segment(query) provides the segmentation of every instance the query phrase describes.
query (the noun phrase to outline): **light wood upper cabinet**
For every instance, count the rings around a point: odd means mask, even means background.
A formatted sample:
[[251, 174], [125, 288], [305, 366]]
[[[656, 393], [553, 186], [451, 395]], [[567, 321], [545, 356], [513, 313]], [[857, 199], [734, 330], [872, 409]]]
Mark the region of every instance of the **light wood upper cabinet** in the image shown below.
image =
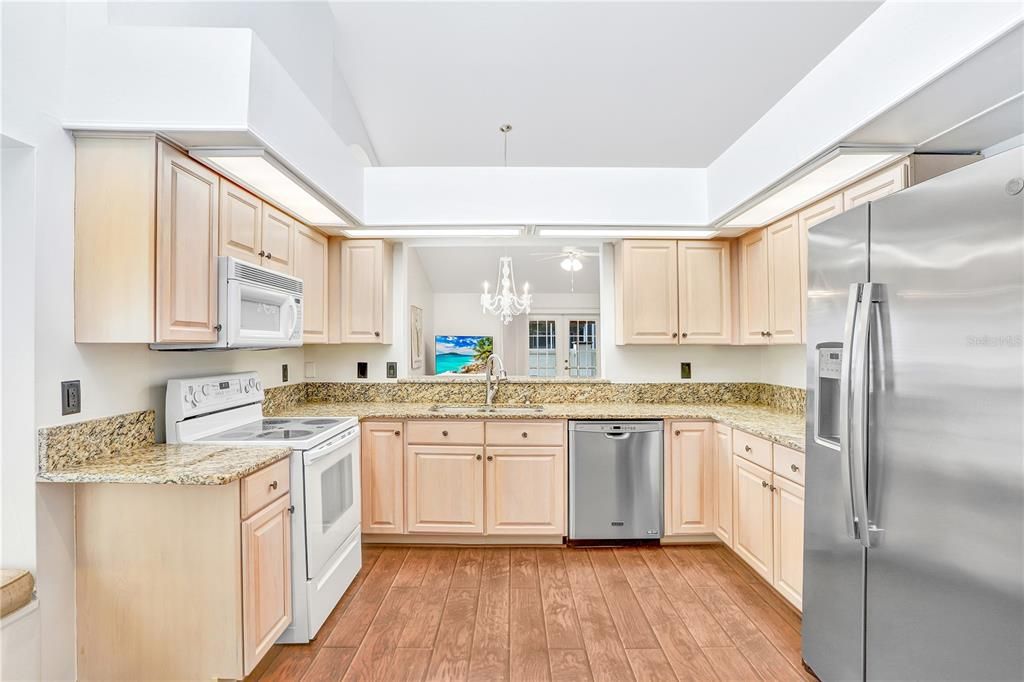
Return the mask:
[[303, 280], [303, 344], [326, 343], [328, 339], [328, 238], [318, 231], [300, 223], [295, 223], [294, 266], [293, 274]]
[[843, 212], [843, 195], [839, 193], [822, 200], [798, 213], [798, 222], [800, 239], [801, 327], [801, 342], [806, 342], [807, 313], [806, 315], [807, 301], [808, 245], [808, 232], [810, 228]]
[[798, 608], [802, 608], [804, 513], [804, 487], [779, 476], [775, 475], [773, 481], [774, 493], [773, 508], [773, 587]]
[[730, 257], [730, 243], [723, 240], [690, 240], [677, 242], [678, 267], [679, 342], [694, 344], [728, 344], [732, 342], [732, 307]]
[[616, 344], [674, 344], [678, 342], [679, 319], [677, 243], [673, 240], [624, 240], [615, 247]]
[[739, 294], [738, 298], [739, 342], [743, 344], [769, 344], [770, 314], [768, 284], [768, 249], [766, 232], [763, 228], [751, 231], [739, 238], [737, 244], [739, 251]]
[[261, 249], [263, 253], [262, 266], [287, 274], [291, 274], [293, 269], [293, 261], [295, 222], [289, 215], [264, 202], [262, 213], [262, 230]]
[[256, 196], [227, 180], [221, 178], [220, 193], [219, 255], [234, 257], [257, 265], [261, 264], [260, 247], [262, 236], [263, 202]]
[[772, 541], [773, 525], [771, 481], [772, 472], [737, 456], [733, 458], [733, 495], [734, 551], [768, 582], [773, 584], [773, 552]]
[[403, 422], [364, 422], [361, 427], [361, 471], [362, 527], [364, 533], [401, 534], [405, 531]]
[[802, 288], [801, 284], [803, 268], [800, 258], [800, 242], [797, 216], [793, 215], [766, 228], [765, 233], [767, 247], [768, 267], [769, 340], [771, 344], [789, 343], [799, 343], [802, 336]]
[[408, 445], [405, 463], [407, 528], [408, 532], [481, 534], [484, 530], [483, 446]]
[[329, 313], [331, 317], [331, 342], [391, 344], [392, 315], [392, 245], [384, 240], [354, 240], [334, 238], [330, 240]]
[[902, 162], [890, 168], [875, 174], [847, 188], [842, 192], [843, 202], [843, 210], [848, 210], [867, 202], [877, 200], [906, 188], [908, 184], [908, 162]]
[[217, 271], [219, 200], [219, 177], [212, 171], [175, 149], [163, 143], [158, 144], [156, 311], [157, 324], [155, 341], [159, 343], [188, 342], [214, 342], [217, 338]]
[[665, 468], [665, 506], [666, 534], [674, 535], [687, 534], [704, 534], [713, 532], [713, 484], [712, 475], [714, 439], [713, 422], [674, 421], [666, 423], [667, 441]]
[[487, 534], [530, 535], [550, 535], [561, 536], [565, 534], [566, 494], [566, 465], [563, 447], [487, 447], [485, 470], [486, 530]]
[[727, 546], [733, 546], [732, 461], [732, 429], [725, 425], [715, 423], [714, 428], [714, 456], [713, 465], [714, 533]]
[[243, 643], [244, 673], [249, 674], [292, 621], [291, 546], [290, 532], [291, 526], [290, 498], [286, 494], [242, 523]]

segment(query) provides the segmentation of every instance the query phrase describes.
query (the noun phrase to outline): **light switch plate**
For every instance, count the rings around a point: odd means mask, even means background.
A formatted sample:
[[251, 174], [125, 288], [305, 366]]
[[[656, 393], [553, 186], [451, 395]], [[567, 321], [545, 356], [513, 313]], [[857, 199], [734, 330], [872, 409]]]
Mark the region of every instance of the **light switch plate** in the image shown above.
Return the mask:
[[692, 379], [691, 362], [680, 362], [680, 379]]
[[315, 362], [304, 362], [304, 377], [307, 379], [313, 379], [317, 378], [316, 370], [316, 366]]
[[386, 368], [386, 377], [390, 379], [397, 379], [397, 362], [388, 362]]
[[289, 368], [286, 363], [281, 365], [281, 374], [282, 382], [288, 382], [289, 378]]
[[362, 379], [366, 379], [368, 376], [368, 362], [357, 362], [357, 378]]

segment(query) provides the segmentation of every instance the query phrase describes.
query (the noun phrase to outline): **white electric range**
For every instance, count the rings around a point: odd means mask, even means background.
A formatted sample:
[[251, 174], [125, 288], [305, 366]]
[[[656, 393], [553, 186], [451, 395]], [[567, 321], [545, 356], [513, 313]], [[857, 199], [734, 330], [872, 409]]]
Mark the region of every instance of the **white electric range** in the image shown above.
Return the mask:
[[278, 641], [284, 643], [307, 643], [313, 639], [361, 567], [360, 488], [360, 429], [356, 417], [326, 418], [283, 417], [264, 418], [262, 412], [264, 390], [256, 372], [241, 373], [168, 381], [166, 396], [166, 433], [168, 442], [219, 444], [242, 446], [290, 446], [293, 450], [290, 462], [292, 518], [292, 623]]

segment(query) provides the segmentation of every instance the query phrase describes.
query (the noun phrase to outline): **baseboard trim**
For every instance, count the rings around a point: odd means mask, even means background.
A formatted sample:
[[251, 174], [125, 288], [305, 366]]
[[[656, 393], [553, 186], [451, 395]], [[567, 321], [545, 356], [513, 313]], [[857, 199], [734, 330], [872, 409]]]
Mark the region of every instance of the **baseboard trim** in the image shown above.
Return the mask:
[[694, 534], [692, 535], [672, 535], [661, 537], [661, 545], [688, 544], [722, 544], [720, 539], [715, 534]]
[[363, 534], [362, 538], [363, 544], [386, 545], [440, 545], [463, 546], [489, 545], [502, 546], [529, 546], [533, 545], [542, 546], [560, 546], [564, 544], [564, 538], [559, 536], [518, 535], [486, 536], [469, 535], [463, 536], [447, 534]]

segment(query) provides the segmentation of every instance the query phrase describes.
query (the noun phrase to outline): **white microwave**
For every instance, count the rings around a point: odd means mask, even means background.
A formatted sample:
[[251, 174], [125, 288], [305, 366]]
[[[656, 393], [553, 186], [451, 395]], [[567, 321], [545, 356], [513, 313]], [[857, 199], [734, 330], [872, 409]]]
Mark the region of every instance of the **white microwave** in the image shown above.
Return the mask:
[[218, 260], [218, 337], [216, 342], [203, 344], [153, 344], [151, 348], [162, 350], [212, 350], [275, 348], [302, 346], [303, 310], [303, 283], [301, 279], [222, 255]]

